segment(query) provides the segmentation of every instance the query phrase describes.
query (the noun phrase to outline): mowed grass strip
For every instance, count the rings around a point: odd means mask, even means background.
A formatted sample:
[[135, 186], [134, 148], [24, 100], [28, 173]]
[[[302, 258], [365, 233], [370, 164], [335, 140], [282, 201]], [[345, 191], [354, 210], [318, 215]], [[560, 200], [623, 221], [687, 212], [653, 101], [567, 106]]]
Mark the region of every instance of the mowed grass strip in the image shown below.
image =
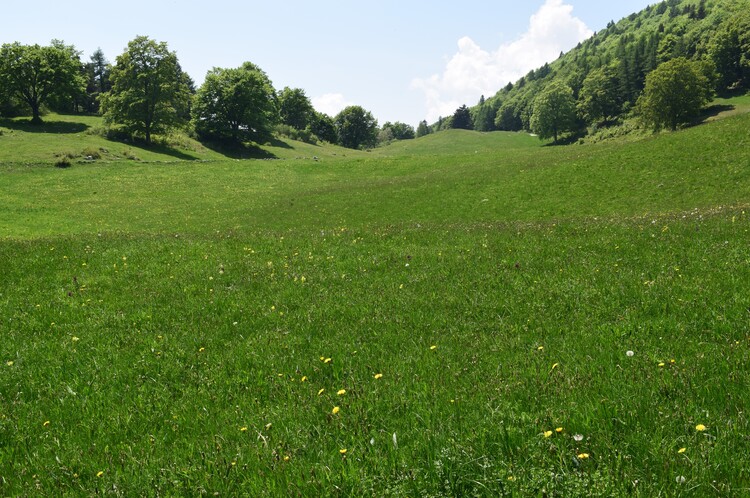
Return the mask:
[[[748, 454], [748, 384], [750, 268], [746, 170], [746, 118], [740, 117], [630, 145], [557, 148], [522, 147], [426, 157], [423, 153], [313, 161], [74, 167], [67, 170], [25, 168], [3, 173], [10, 187], [2, 193], [0, 390], [0, 489], [5, 495], [123, 493], [127, 494], [378, 495], [743, 495], [750, 485], [750, 474], [740, 455]], [[37, 210], [13, 210], [23, 199]], [[697, 139], [713, 152], [698, 156]]]

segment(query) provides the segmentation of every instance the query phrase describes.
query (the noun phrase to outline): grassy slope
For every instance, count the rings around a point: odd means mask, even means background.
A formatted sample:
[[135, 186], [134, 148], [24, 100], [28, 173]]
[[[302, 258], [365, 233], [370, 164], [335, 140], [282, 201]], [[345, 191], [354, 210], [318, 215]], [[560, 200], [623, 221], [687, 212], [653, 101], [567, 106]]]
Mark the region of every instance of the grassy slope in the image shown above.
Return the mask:
[[12, 165], [3, 168], [0, 195], [0, 306], [2, 312], [0, 354], [0, 489], [5, 495], [118, 493], [289, 495], [542, 495], [743, 495], [750, 488], [750, 474], [740, 455], [748, 454], [748, 321], [750, 217], [745, 211], [750, 195], [750, 115], [742, 115], [678, 133], [660, 135], [638, 143], [545, 148], [524, 135], [451, 132], [368, 153], [331, 153], [320, 160], [179, 162], [170, 164], [85, 164], [65, 170]]

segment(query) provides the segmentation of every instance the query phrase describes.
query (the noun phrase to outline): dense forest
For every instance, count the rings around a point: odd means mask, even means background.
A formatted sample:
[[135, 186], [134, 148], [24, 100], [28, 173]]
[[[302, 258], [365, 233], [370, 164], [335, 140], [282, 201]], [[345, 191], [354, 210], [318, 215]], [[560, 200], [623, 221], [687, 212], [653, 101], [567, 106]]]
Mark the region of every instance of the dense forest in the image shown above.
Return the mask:
[[646, 88], [647, 78], [655, 69], [676, 59], [684, 59], [694, 64], [705, 77], [707, 89], [719, 95], [746, 91], [750, 85], [750, 3], [746, 0], [667, 0], [630, 15], [616, 23], [612, 21], [602, 30], [553, 62], [531, 71], [516, 82], [511, 82], [488, 98], [482, 97], [477, 105], [469, 109], [464, 106], [456, 110], [455, 114], [430, 125], [423, 121], [418, 128], [418, 135], [450, 128], [469, 128], [481, 131], [535, 131], [534, 114], [535, 105], [544, 93], [555, 86], [569, 92], [574, 105], [574, 114], [565, 125], [566, 131], [579, 134], [591, 129], [619, 124], [627, 118], [644, 114], [645, 103], [639, 108], [638, 103]]

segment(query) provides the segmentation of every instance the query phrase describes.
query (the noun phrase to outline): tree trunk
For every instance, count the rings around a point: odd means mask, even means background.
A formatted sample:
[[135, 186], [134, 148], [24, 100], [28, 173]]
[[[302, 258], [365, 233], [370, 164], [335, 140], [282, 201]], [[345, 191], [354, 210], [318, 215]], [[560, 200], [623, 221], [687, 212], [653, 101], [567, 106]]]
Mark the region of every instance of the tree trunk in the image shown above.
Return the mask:
[[36, 125], [41, 125], [43, 122], [40, 116], [40, 106], [38, 102], [33, 102], [35, 103], [30, 103], [30, 105], [32, 109], [32, 117], [31, 124]]

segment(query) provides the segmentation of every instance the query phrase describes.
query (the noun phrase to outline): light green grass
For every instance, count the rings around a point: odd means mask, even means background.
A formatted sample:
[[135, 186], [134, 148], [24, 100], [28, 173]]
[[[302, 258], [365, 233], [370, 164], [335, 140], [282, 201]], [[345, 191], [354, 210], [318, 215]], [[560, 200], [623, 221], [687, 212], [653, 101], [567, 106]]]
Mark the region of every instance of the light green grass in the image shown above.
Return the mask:
[[744, 115], [635, 143], [545, 148], [521, 135], [465, 133], [439, 134], [374, 152], [277, 161], [80, 164], [67, 169], [8, 165], [1, 171], [0, 210], [0, 334], [0, 495], [208, 495], [285, 496], [742, 496], [750, 493], [750, 472], [742, 456], [750, 452], [749, 392], [750, 200], [750, 116]]

